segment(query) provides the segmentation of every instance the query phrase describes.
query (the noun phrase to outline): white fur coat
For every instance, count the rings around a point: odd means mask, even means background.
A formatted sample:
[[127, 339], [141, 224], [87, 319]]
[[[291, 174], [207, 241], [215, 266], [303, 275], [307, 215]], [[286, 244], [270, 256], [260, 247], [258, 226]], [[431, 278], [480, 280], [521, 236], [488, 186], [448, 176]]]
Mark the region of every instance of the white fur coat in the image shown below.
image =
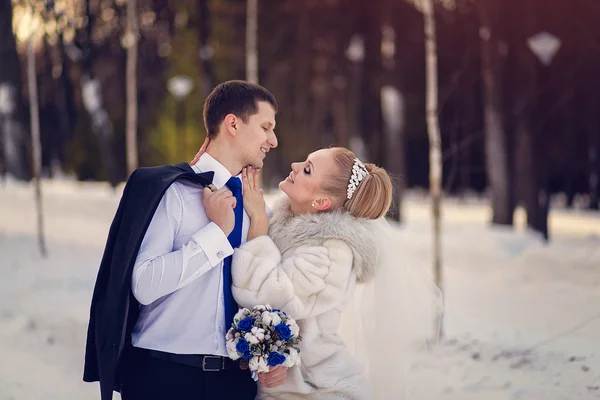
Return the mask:
[[250, 308], [258, 304], [267, 304], [285, 311], [298, 322], [303, 340], [301, 347], [302, 365], [289, 369], [286, 384], [274, 389], [259, 388], [258, 399], [287, 400], [313, 399], [318, 400], [348, 399], [357, 400], [371, 399], [369, 384], [361, 372], [361, 367], [345, 348], [338, 334], [341, 315], [353, 294], [357, 282], [366, 282], [373, 277], [377, 263], [377, 247], [370, 234], [369, 221], [354, 218], [345, 212], [333, 212], [293, 217], [288, 200], [281, 200], [274, 209], [268, 236], [259, 237], [244, 244], [234, 252], [232, 267], [234, 297], [240, 306]]

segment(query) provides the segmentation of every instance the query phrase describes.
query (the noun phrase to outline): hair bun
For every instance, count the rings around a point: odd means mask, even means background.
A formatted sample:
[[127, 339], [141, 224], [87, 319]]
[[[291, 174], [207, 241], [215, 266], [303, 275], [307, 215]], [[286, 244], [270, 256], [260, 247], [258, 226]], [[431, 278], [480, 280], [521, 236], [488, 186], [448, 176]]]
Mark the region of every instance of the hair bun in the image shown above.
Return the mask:
[[377, 219], [387, 214], [391, 205], [393, 189], [391, 180], [386, 170], [372, 163], [368, 163], [364, 165], [369, 173], [359, 184], [351, 199], [347, 201], [345, 207], [351, 215], [358, 218]]

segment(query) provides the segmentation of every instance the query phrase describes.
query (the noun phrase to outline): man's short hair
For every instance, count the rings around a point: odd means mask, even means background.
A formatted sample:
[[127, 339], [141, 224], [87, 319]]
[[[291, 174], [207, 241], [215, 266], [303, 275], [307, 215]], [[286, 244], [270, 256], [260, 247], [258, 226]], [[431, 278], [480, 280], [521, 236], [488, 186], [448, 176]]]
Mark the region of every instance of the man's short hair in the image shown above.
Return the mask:
[[275, 97], [266, 89], [259, 85], [239, 80], [235, 80], [222, 83], [215, 87], [206, 100], [203, 113], [205, 127], [209, 138], [213, 139], [219, 134], [219, 127], [227, 114], [233, 114], [247, 123], [250, 117], [258, 112], [258, 103], [262, 101], [269, 103], [274, 109], [276, 113], [278, 108]]

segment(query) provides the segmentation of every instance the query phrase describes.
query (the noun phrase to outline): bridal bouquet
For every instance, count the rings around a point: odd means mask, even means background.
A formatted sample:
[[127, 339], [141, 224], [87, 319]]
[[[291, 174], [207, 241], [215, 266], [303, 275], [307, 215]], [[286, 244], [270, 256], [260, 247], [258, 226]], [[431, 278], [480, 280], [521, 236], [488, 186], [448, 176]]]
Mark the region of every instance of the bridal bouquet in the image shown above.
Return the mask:
[[284, 312], [267, 306], [259, 305], [250, 310], [243, 308], [235, 315], [233, 323], [226, 336], [228, 355], [233, 360], [240, 360], [240, 368], [257, 372], [268, 372], [270, 367], [281, 365], [288, 367], [300, 364], [299, 349], [298, 344], [302, 340], [297, 323]]

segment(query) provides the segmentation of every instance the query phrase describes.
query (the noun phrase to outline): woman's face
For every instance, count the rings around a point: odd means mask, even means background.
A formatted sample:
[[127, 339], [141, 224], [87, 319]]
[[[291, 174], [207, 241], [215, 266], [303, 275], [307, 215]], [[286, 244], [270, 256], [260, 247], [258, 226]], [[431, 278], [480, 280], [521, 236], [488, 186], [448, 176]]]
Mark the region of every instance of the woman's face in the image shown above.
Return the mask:
[[296, 162], [291, 165], [292, 170], [288, 177], [279, 184], [280, 189], [290, 198], [293, 214], [304, 213], [312, 213], [318, 211], [323, 211], [331, 206], [331, 200], [330, 196], [325, 194], [322, 189], [325, 181], [331, 174], [335, 174], [338, 167], [335, 163], [333, 156], [333, 151], [329, 149], [323, 149], [310, 154], [305, 162]]

